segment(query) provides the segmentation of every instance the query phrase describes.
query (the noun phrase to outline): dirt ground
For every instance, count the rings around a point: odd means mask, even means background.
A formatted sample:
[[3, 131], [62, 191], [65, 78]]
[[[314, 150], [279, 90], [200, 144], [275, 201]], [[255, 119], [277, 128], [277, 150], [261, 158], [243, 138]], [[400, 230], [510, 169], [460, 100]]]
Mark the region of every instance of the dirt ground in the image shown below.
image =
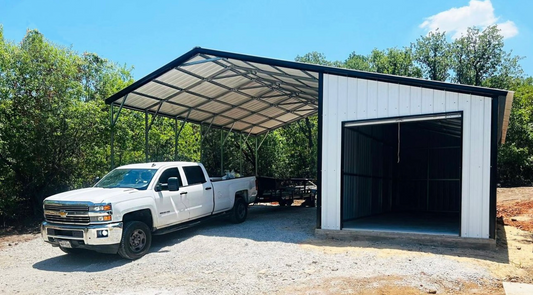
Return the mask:
[[[435, 276], [432, 286], [407, 286], [401, 282], [405, 279], [400, 276], [388, 275], [381, 277], [361, 278], [345, 277], [341, 276], [325, 278], [310, 285], [294, 285], [282, 290], [278, 290], [277, 294], [364, 294], [368, 295], [383, 294], [505, 294], [501, 283], [507, 281], [525, 283], [533, 283], [533, 186], [522, 188], [504, 188], [498, 189], [498, 203], [497, 207], [498, 225], [497, 250], [458, 249], [431, 247], [426, 247], [418, 245], [402, 245], [398, 247], [347, 241], [325, 240], [317, 240], [310, 243], [301, 244], [300, 247], [312, 252], [333, 253], [347, 253], [347, 255], [363, 255], [369, 253], [375, 254], [379, 257], [403, 257], [407, 259], [415, 255], [419, 257], [428, 257], [440, 255], [453, 259], [465, 265], [473, 265], [487, 270], [496, 279], [488, 281], [472, 281], [467, 278], [463, 281], [459, 281], [449, 284]], [[37, 227], [26, 227], [28, 228], [6, 231], [0, 230], [0, 249], [15, 247], [32, 240], [39, 238]], [[422, 272], [419, 276], [428, 276]]]

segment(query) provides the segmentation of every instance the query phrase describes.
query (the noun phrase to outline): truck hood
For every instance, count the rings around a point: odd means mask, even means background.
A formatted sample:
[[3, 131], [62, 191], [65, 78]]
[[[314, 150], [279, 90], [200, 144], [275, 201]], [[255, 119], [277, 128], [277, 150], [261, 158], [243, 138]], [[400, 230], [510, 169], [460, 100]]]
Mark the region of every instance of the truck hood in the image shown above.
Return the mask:
[[141, 191], [135, 189], [127, 188], [100, 188], [92, 187], [88, 188], [80, 189], [69, 191], [51, 196], [45, 199], [47, 201], [77, 201], [81, 202], [104, 203], [109, 203], [118, 202], [124, 200], [125, 198], [130, 199], [135, 198]]

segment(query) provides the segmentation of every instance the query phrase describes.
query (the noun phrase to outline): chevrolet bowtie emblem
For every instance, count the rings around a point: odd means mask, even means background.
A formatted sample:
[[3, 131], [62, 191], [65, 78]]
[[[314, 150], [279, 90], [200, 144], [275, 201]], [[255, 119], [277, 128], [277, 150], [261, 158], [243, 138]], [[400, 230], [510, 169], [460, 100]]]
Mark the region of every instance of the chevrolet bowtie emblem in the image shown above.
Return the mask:
[[67, 217], [68, 213], [65, 211], [61, 211], [60, 210], [59, 215], [64, 218]]

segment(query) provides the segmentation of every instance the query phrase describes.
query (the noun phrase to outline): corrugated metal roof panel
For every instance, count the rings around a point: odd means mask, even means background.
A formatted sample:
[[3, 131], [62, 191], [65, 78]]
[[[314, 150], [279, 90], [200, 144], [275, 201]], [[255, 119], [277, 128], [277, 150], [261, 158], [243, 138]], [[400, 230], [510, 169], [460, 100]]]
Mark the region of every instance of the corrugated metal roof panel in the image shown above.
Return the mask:
[[190, 72], [205, 78], [209, 77], [212, 75], [225, 69], [224, 67], [220, 66], [215, 63], [211, 62], [205, 62], [207, 63], [203, 63], [192, 65], [193, 66], [182, 67], [182, 69]]
[[152, 105], [160, 101], [157, 100], [148, 98], [134, 93], [130, 93], [127, 98], [125, 104], [126, 104], [133, 107], [143, 109]]
[[224, 117], [220, 116], [218, 116], [214, 118], [213, 124], [220, 126], [223, 126], [228, 124], [234, 120]]
[[288, 113], [283, 115], [282, 115], [276, 118], [279, 120], [283, 122], [288, 122], [298, 118], [298, 116], [294, 114]]
[[247, 115], [251, 114], [251, 112], [241, 108], [233, 108], [221, 114], [228, 117], [237, 119], [243, 117], [247, 116]]
[[180, 88], [186, 88], [196, 83], [201, 81], [201, 80], [195, 77], [189, 75], [185, 75], [185, 74], [179, 71], [173, 69], [162, 75], [156, 79], [155, 80], [163, 82], [174, 86]]
[[139, 88], [136, 92], [139, 92], [145, 94], [163, 99], [167, 98], [169, 96], [178, 92], [176, 89], [152, 82], [149, 83]]
[[276, 91], [272, 89], [267, 87], [261, 87], [263, 88], [248, 89], [244, 91], [241, 91], [255, 98], [262, 98], [263, 96], [267, 96], [274, 93]]
[[247, 63], [249, 64], [255, 68], [256, 68], [259, 70], [265, 71], [268, 72], [282, 74], [281, 72], [276, 69], [276, 68], [269, 65], [259, 63], [249, 62]]
[[254, 82], [249, 79], [245, 77], [240, 76], [236, 76], [234, 77], [216, 79], [216, 82], [223, 84], [230, 88], [238, 88], [254, 83]]
[[306, 105], [305, 103], [295, 103], [293, 104], [288, 104], [278, 105], [278, 107], [285, 110], [290, 111], [300, 108]]
[[226, 59], [228, 62], [238, 67], [245, 68], [245, 69], [250, 71], [254, 70], [254, 68], [244, 62], [240, 60], [232, 59]]
[[265, 110], [261, 111], [261, 115], [262, 114], [269, 117], [276, 117], [284, 113], [286, 113], [286, 111], [278, 108], [276, 107], [271, 107]]
[[247, 109], [253, 111], [258, 111], [266, 108], [270, 105], [266, 103], [258, 100], [253, 100], [251, 101], [246, 103], [241, 106], [242, 108]]
[[263, 97], [259, 100], [266, 102], [265, 103], [276, 105], [280, 102], [281, 102], [287, 99], [287, 96], [275, 96], [271, 97]]
[[252, 129], [252, 134], [256, 134], [261, 133], [266, 131], [267, 129], [261, 127], [255, 126]]
[[[168, 103], [163, 103], [160, 110], [159, 111], [160, 113], [165, 114], [171, 116], [175, 116], [180, 113], [185, 112], [189, 109], [187, 108]], [[157, 105], [153, 107], [149, 110], [156, 112], [159, 106], [159, 105]]]
[[210, 98], [214, 98], [219, 96], [228, 92], [228, 90], [224, 88], [208, 82], [204, 82], [189, 90], [192, 92], [194, 92]]
[[[300, 70], [296, 69], [287, 68], [283, 67], [279, 67], [279, 69], [286, 73], [286, 74], [307, 79], [311, 79], [311, 77], [307, 74]], [[316, 76], [317, 77], [312, 76], [318, 81], [318, 77]]]
[[239, 105], [247, 101], [251, 100], [251, 99], [242, 95], [238, 93], [232, 92], [230, 92], [216, 99], [218, 100], [235, 106], [235, 105]]
[[[233, 127], [235, 131], [236, 130], [240, 131], [248, 129], [251, 125], [248, 123], [243, 122], [239, 121], [237, 121]], [[228, 124], [223, 127], [229, 128], [227, 129], [231, 128], [232, 123]]]
[[268, 118], [264, 116], [258, 114], [255, 114], [251, 115], [242, 119], [241, 120], [246, 122], [254, 124], [258, 124], [260, 122], [267, 120]]
[[284, 76], [278, 75], [275, 76], [275, 77], [280, 80], [289, 84], [292, 84], [304, 87], [306, 87], [305, 85], [298, 81], [298, 80], [291, 77]]
[[182, 93], [177, 96], [169, 100], [186, 106], [193, 107], [206, 102], [209, 100], [187, 93]]
[[196, 121], [202, 122], [208, 118], [210, 118], [213, 116], [210, 114], [202, 111], [196, 110], [192, 110], [189, 116], [189, 119]]
[[278, 125], [283, 124], [281, 122], [273, 120], [269, 120], [269, 121], [261, 123], [260, 126], [265, 128], [268, 129], [272, 128]]
[[198, 107], [198, 109], [206, 111], [213, 113], [220, 113], [225, 111], [232, 107], [215, 101], [212, 101]]

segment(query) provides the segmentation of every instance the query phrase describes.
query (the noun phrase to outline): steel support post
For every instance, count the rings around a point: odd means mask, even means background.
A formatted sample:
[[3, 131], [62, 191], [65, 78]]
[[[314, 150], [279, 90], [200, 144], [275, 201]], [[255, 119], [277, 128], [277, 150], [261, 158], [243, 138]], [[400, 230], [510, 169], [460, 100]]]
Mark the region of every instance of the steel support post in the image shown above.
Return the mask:
[[220, 169], [221, 167], [221, 175], [224, 175], [224, 140], [223, 131], [221, 128], [220, 133], [220, 158], [221, 164]]
[[255, 175], [257, 178], [258, 174], [258, 136], [255, 136]]
[[243, 134], [239, 133], [239, 137], [240, 143], [239, 147], [240, 147], [239, 164], [240, 168], [239, 172], [242, 176], [243, 174], [243, 149], [242, 145], [243, 145], [242, 135]]
[[149, 131], [148, 120], [148, 111], [145, 111], [145, 162], [148, 162], [149, 155], [149, 148], [148, 135]]
[[114, 161], [114, 138], [115, 126], [113, 110], [113, 104], [111, 104], [110, 107], [110, 152], [111, 170], [114, 169], [115, 164]]
[[174, 148], [174, 160], [177, 161], [178, 159], [178, 125], [178, 120], [176, 116], [174, 124], [175, 137]]

